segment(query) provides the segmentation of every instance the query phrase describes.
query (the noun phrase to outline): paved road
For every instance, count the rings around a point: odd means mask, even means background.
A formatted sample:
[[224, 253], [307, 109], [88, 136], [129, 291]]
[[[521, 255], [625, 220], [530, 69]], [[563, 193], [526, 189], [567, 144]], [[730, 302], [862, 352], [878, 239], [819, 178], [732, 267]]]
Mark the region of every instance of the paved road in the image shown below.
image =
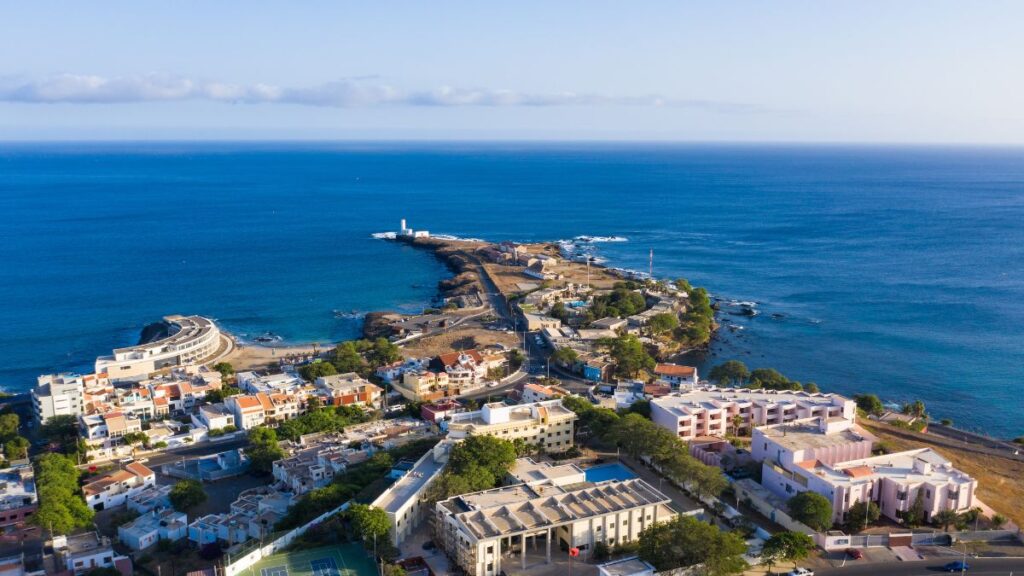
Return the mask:
[[[876, 563], [848, 563], [845, 567], [816, 571], [817, 576], [843, 575], [848, 576], [911, 576], [937, 574], [942, 573], [942, 566], [953, 560], [946, 558], [942, 559], [908, 562]], [[1024, 575], [1024, 558], [1019, 559], [1009, 558], [968, 558], [970, 569], [967, 573], [973, 576], [1005, 576], [1013, 573]]]
[[[198, 456], [204, 456], [238, 448], [245, 448], [248, 444], [248, 439], [244, 435], [240, 438], [218, 442], [202, 442], [193, 446], [166, 450], [152, 455], [142, 454], [135, 457], [140, 460], [144, 459], [146, 466], [152, 469], [158, 468], [164, 464]], [[83, 469], [96, 463], [78, 465]], [[114, 460], [110, 463], [118, 464], [118, 460]]]

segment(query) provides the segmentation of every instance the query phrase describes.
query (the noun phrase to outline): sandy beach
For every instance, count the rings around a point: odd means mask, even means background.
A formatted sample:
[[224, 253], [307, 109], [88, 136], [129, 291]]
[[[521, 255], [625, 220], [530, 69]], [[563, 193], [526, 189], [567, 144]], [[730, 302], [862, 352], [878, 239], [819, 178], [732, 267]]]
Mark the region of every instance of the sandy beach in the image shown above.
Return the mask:
[[288, 346], [270, 346], [246, 344], [236, 344], [236, 348], [220, 360], [230, 363], [236, 372], [259, 369], [276, 366], [279, 360], [291, 356], [303, 356], [333, 348], [336, 343], [325, 343], [317, 345], [307, 344]]

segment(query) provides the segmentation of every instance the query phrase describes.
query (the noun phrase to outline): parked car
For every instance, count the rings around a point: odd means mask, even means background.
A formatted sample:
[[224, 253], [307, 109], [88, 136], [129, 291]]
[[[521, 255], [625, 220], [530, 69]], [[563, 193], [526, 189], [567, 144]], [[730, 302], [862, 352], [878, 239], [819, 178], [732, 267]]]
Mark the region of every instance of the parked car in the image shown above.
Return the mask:
[[847, 555], [856, 560], [863, 559], [864, 555], [860, 549], [853, 548], [849, 548], [844, 551]]
[[135, 459], [131, 457], [127, 457], [119, 460], [120, 463], [125, 465], [133, 463]]
[[970, 570], [969, 564], [961, 560], [948, 563], [943, 566], [943, 570], [947, 572], [961, 572]]
[[806, 568], [798, 567], [788, 573], [787, 576], [814, 576], [814, 572]]

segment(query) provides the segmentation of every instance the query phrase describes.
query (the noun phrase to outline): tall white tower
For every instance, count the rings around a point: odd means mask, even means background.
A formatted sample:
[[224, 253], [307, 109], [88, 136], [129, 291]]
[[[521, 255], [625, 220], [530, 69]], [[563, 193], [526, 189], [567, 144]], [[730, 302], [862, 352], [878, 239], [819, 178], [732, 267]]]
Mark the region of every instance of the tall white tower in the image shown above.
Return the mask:
[[400, 232], [404, 233], [406, 229], [406, 219], [402, 218], [400, 222]]

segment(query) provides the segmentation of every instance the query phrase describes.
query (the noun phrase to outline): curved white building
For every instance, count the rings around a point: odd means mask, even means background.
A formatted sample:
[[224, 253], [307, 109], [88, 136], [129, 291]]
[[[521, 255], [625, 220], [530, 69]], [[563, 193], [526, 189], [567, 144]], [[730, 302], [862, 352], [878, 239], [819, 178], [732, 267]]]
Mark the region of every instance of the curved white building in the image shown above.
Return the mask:
[[174, 315], [163, 318], [171, 327], [170, 335], [160, 340], [136, 346], [115, 349], [112, 356], [103, 356], [96, 359], [95, 368], [97, 374], [106, 373], [110, 381], [129, 380], [139, 380], [160, 369], [177, 366], [201, 363], [210, 358], [218, 351], [221, 339], [219, 330], [212, 320], [199, 316], [184, 316]]

